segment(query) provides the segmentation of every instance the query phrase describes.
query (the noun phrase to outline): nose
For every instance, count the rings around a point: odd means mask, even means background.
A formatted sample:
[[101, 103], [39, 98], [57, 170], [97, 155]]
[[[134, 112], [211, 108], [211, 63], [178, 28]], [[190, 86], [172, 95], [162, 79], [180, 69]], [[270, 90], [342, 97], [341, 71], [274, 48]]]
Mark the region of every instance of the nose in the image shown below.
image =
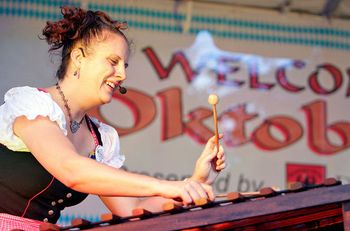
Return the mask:
[[126, 78], [126, 69], [125, 64], [124, 62], [120, 62], [120, 64], [118, 64], [115, 68], [115, 74], [118, 78], [120, 81], [124, 81]]

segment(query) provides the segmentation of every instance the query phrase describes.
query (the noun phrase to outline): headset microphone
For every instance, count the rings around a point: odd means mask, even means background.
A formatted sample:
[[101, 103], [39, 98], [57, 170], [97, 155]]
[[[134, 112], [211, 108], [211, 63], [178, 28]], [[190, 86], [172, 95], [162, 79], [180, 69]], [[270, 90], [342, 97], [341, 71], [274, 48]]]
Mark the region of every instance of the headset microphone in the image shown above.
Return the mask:
[[123, 94], [127, 93], [127, 89], [126, 88], [119, 85], [119, 91], [122, 95]]

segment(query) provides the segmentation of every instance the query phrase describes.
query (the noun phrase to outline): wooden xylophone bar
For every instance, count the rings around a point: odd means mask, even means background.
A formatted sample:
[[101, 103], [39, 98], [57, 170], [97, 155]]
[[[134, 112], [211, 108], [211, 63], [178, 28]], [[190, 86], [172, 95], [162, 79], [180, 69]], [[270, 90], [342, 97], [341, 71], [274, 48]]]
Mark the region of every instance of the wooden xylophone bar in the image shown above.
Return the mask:
[[327, 178], [324, 182], [320, 184], [310, 185], [305, 185], [301, 182], [296, 182], [291, 185], [289, 189], [281, 190], [276, 190], [271, 187], [266, 187], [262, 188], [258, 191], [254, 192], [240, 192], [242, 193], [235, 192], [231, 192], [227, 194], [222, 194], [216, 195], [216, 197], [223, 198], [227, 198], [228, 200], [235, 201], [242, 201], [244, 200], [257, 198], [264, 197], [270, 197], [274, 196], [281, 195], [303, 191], [315, 188], [323, 187], [327, 187], [331, 186], [340, 185], [341, 181], [337, 180], [334, 178]]
[[320, 186], [295, 190], [284, 190], [283, 193], [260, 197], [255, 195], [251, 198], [245, 197], [241, 200], [225, 200], [210, 202], [207, 204], [183, 208], [175, 207], [156, 214], [148, 213], [140, 208], [135, 216], [123, 218], [112, 216], [106, 217], [100, 222], [62, 228], [61, 230], [97, 230], [102, 231], [117, 230], [150, 230], [154, 231], [175, 230], [264, 230], [314, 230], [331, 227], [335, 230], [341, 230], [350, 231], [350, 185], [337, 185], [333, 186]]

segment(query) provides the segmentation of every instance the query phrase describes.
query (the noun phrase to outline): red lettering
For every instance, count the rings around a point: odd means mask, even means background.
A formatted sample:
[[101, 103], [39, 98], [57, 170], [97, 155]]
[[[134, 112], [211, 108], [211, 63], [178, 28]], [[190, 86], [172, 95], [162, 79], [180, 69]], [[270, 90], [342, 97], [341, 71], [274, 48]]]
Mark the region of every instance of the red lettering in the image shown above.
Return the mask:
[[[337, 90], [341, 87], [343, 81], [342, 74], [340, 70], [334, 66], [330, 64], [326, 64], [318, 66], [317, 70], [312, 73], [309, 78], [309, 84], [311, 88], [315, 93], [323, 95], [331, 94]], [[323, 69], [330, 73], [330, 77], [331, 75], [333, 82], [334, 80], [334, 85], [333, 89], [328, 90], [323, 88], [319, 83], [318, 78], [321, 69]]]
[[161, 140], [167, 140], [175, 137], [179, 135], [183, 134], [182, 110], [181, 93], [181, 88], [171, 88], [158, 93], [157, 96], [159, 97], [161, 105]]
[[[323, 155], [331, 155], [350, 147], [350, 123], [342, 121], [331, 125], [327, 125], [327, 118], [326, 103], [320, 100], [311, 103], [302, 107], [306, 115], [307, 125], [307, 137], [308, 143], [311, 149], [317, 153]], [[328, 138], [327, 134], [327, 130], [331, 130], [338, 135], [342, 142], [342, 144], [337, 146], [331, 143]]]
[[208, 118], [212, 115], [212, 111], [210, 109], [204, 108], [198, 108], [187, 114], [190, 119], [186, 124], [185, 128], [186, 130], [187, 135], [188, 134], [195, 140], [202, 144], [205, 144], [210, 137], [214, 134], [213, 131], [203, 124], [203, 120], [207, 119]]
[[277, 69], [276, 74], [276, 78], [281, 87], [290, 92], [298, 92], [304, 89], [304, 87], [298, 86], [292, 84], [287, 80], [286, 69], [291, 67], [292, 66], [299, 69], [304, 67], [305, 65], [306, 64], [302, 61], [298, 61], [298, 60], [283, 66]]
[[116, 92], [113, 96], [114, 99], [120, 101], [126, 105], [133, 114], [134, 123], [132, 127], [128, 128], [124, 128], [116, 125], [107, 120], [101, 113], [100, 108], [96, 108], [90, 111], [89, 114], [97, 118], [102, 122], [109, 124], [116, 128], [120, 136], [126, 135], [140, 130], [144, 128], [150, 124], [154, 120], [156, 113], [156, 107], [155, 103], [152, 98], [146, 94], [136, 90], [128, 88], [127, 94], [121, 95]]
[[235, 87], [239, 87], [244, 84], [244, 81], [233, 80], [229, 80], [227, 79], [227, 75], [238, 72], [240, 69], [239, 67], [235, 66], [231, 66], [230, 67], [229, 62], [237, 62], [238, 60], [238, 58], [223, 58], [219, 60], [219, 65], [224, 66], [225, 71], [219, 71], [217, 72], [217, 76], [218, 84], [222, 85]]
[[252, 89], [256, 89], [267, 90], [271, 89], [276, 84], [266, 83], [262, 83], [259, 81], [259, 77], [258, 64], [257, 60], [254, 60], [252, 58], [248, 64], [248, 68], [250, 81], [250, 86]]
[[[277, 116], [272, 118], [266, 119], [263, 124], [258, 127], [252, 134], [252, 142], [257, 146], [262, 149], [271, 151], [280, 149], [285, 147], [295, 142], [301, 138], [303, 134], [303, 130], [300, 124], [295, 120], [287, 117], [281, 116]], [[283, 140], [279, 140], [272, 135], [271, 130], [272, 127], [276, 128], [283, 136]]]
[[[242, 145], [250, 141], [246, 134], [246, 128], [245, 126], [246, 122], [258, 116], [257, 114], [248, 114], [246, 110], [246, 105], [239, 105], [236, 107], [230, 108], [230, 109], [222, 114], [219, 119], [220, 120], [220, 124], [224, 124], [222, 128], [225, 132], [224, 136], [225, 142], [226, 145], [231, 147], [236, 146]], [[233, 129], [231, 130], [225, 126], [226, 123], [230, 123], [233, 122], [232, 127]]]
[[164, 67], [156, 54], [151, 47], [147, 47], [142, 50], [150, 61], [158, 76], [161, 80], [166, 79], [168, 78], [170, 73], [176, 64], [179, 63], [185, 75], [188, 82], [192, 81], [195, 74], [193, 70], [191, 68], [190, 64], [183, 53], [181, 52], [177, 52], [173, 54], [170, 62], [167, 67]]

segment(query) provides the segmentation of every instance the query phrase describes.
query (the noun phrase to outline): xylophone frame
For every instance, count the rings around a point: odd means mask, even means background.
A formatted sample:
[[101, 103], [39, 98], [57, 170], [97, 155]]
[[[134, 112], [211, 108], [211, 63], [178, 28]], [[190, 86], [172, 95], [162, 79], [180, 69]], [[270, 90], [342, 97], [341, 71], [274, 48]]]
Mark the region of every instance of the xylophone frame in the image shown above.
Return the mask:
[[153, 216], [151, 215], [118, 223], [118, 221], [112, 219], [96, 227], [92, 227], [88, 229], [92, 231], [145, 230], [159, 231], [172, 230], [190, 230], [194, 231], [201, 230], [320, 230], [325, 230], [330, 227], [333, 230], [341, 230], [350, 231], [350, 184], [327, 187], [314, 188], [305, 191], [289, 193], [268, 198], [258, 198], [251, 200], [237, 203], [225, 201], [221, 202], [210, 203], [204, 206], [172, 213], [163, 213]]

